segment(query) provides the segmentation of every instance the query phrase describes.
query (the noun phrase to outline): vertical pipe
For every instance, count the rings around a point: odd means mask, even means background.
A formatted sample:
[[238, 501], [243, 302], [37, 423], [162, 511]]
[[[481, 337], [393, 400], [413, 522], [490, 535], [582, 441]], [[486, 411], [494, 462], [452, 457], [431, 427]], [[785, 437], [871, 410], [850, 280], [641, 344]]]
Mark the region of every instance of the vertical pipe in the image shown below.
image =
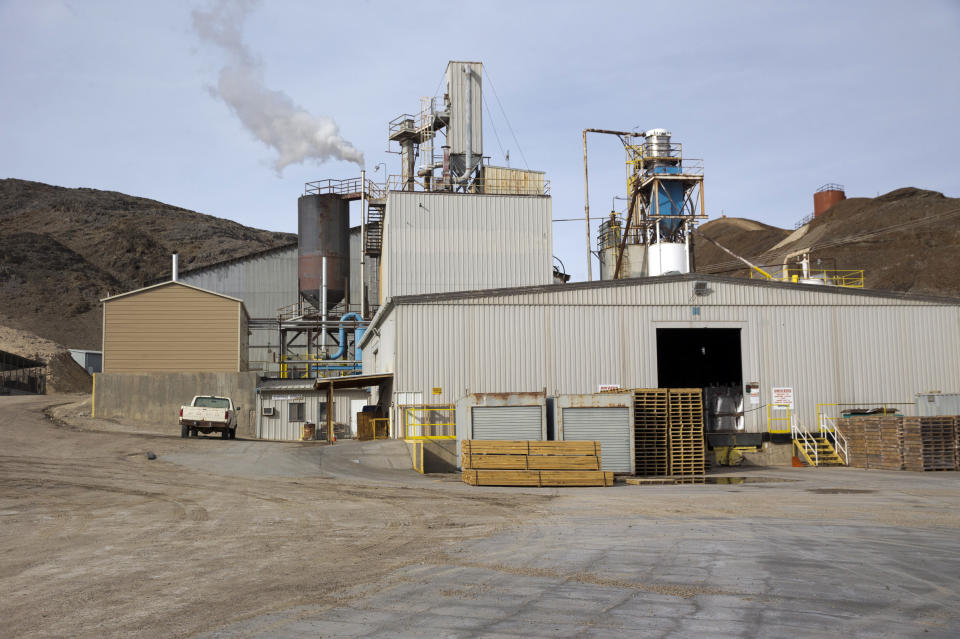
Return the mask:
[[443, 145], [442, 148], [443, 155], [442, 176], [442, 188], [449, 191], [450, 181], [450, 145]]
[[330, 445], [334, 442], [333, 427], [334, 394], [333, 382], [331, 381], [328, 386], [326, 412], [327, 434], [327, 440]]
[[327, 295], [327, 257], [323, 255], [322, 260], [321, 283], [321, 335], [322, 353], [325, 357], [326, 352], [327, 330], [327, 316], [328, 312]]
[[692, 271], [690, 267], [690, 241], [689, 224], [689, 220], [684, 220], [683, 226], [684, 226], [685, 254], [687, 269], [688, 273]]
[[466, 75], [467, 80], [466, 89], [466, 101], [467, 105], [466, 116], [466, 144], [465, 169], [463, 179], [465, 181], [470, 176], [473, 162], [472, 153], [472, 145], [473, 141], [472, 136], [472, 70], [469, 65], [465, 65], [462, 70]]
[[[587, 281], [592, 281], [592, 261], [591, 246], [590, 227], [589, 204], [587, 149], [587, 129], [582, 132], [584, 172], [585, 206], [586, 234], [587, 260]], [[618, 276], [615, 272], [614, 279]]]
[[178, 253], [172, 253], [172, 276], [171, 281], [175, 282], [178, 281]]
[[367, 319], [366, 308], [366, 289], [365, 266], [366, 219], [367, 211], [365, 169], [361, 169], [361, 218], [360, 241], [360, 313], [362, 318]]

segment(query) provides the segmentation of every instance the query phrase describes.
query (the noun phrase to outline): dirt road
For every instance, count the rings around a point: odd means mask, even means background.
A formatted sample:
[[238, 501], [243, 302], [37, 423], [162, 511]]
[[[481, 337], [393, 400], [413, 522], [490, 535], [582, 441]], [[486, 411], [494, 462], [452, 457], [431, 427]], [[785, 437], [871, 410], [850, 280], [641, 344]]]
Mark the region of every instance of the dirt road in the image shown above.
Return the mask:
[[71, 426], [46, 419], [43, 407], [69, 398], [0, 397], [0, 637], [247, 637], [270, 638], [334, 636], [416, 639], [427, 637], [837, 637], [957, 637], [960, 630], [960, 473], [915, 473], [838, 468], [738, 470], [734, 474], [781, 481], [736, 484], [566, 489], [505, 489], [468, 487], [447, 477], [423, 477], [392, 464], [405, 445], [397, 442], [344, 442], [335, 446], [178, 437], [174, 425], [157, 425], [152, 431], [67, 415]]
[[[331, 477], [322, 467], [321, 446], [85, 431], [50, 422], [41, 411], [57, 398], [1, 397], [0, 406], [0, 635], [14, 637], [188, 636], [244, 617], [308, 603], [336, 602], [338, 591], [422, 560], [446, 542], [486, 535], [529, 518], [547, 498], [529, 495], [457, 494], [443, 489], [448, 483], [397, 471], [379, 471], [381, 477], [394, 475], [397, 481], [363, 485]], [[264, 463], [262, 454], [239, 455], [233, 466], [218, 473], [189, 467], [206, 452], [218, 458], [253, 446], [271, 453]], [[165, 461], [180, 456], [187, 464]], [[149, 450], [159, 459], [146, 459]]]

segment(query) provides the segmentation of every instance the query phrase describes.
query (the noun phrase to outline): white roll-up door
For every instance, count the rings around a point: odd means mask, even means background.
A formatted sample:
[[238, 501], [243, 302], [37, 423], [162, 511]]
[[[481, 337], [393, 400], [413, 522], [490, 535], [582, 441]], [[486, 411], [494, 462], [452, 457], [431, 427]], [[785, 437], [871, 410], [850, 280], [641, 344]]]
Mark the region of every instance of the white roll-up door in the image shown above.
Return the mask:
[[603, 470], [617, 472], [632, 472], [630, 447], [632, 432], [632, 425], [630, 411], [627, 407], [568, 407], [562, 409], [563, 440], [568, 441], [599, 441], [601, 445], [601, 461]]
[[543, 440], [543, 410], [541, 406], [473, 406], [472, 411], [472, 438], [480, 440]]

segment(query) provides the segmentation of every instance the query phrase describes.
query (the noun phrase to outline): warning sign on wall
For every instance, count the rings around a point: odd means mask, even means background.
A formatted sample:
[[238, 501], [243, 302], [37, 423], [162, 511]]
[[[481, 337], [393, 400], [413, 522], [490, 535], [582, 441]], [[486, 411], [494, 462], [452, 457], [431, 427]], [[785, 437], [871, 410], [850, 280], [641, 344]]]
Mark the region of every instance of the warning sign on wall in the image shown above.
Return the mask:
[[794, 410], [794, 391], [792, 387], [773, 387], [771, 390], [772, 395], [771, 404], [774, 409], [785, 410], [787, 409]]

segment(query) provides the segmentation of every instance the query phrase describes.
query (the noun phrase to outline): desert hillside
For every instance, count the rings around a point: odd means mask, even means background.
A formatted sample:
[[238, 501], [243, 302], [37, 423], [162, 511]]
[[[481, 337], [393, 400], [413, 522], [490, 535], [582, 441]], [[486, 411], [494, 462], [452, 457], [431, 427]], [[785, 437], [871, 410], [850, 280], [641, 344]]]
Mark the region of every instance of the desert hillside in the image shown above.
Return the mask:
[[[875, 198], [850, 198], [839, 203], [806, 225], [794, 231], [786, 230], [739, 218], [724, 218], [708, 222], [699, 228], [699, 233], [713, 239], [742, 256], [765, 268], [778, 269], [787, 253], [809, 248], [814, 269], [863, 269], [866, 288], [956, 297], [960, 297], [960, 275], [957, 252], [960, 247], [960, 198], [949, 198], [937, 192], [912, 188], [902, 188]], [[750, 277], [748, 269], [708, 242], [698, 238], [695, 247], [696, 270], [702, 272]]]
[[146, 283], [169, 275], [171, 253], [178, 252], [183, 270], [295, 242], [296, 235], [255, 229], [233, 222], [144, 198], [114, 192], [83, 188], [74, 189], [15, 179], [0, 179], [0, 325], [21, 329], [71, 348], [99, 349], [101, 340], [100, 297], [138, 288]]

